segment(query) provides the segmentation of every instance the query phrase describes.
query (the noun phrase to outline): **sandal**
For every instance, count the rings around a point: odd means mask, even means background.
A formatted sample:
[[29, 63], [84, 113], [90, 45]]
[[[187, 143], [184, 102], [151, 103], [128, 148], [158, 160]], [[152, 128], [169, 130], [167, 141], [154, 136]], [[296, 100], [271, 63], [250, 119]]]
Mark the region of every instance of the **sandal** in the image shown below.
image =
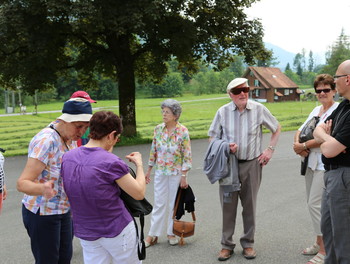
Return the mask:
[[307, 264], [324, 264], [324, 260], [325, 256], [319, 253], [318, 254], [308, 261]]
[[320, 247], [319, 245], [315, 243], [316, 244], [314, 244], [310, 247], [304, 249], [301, 254], [306, 255], [316, 255], [319, 251]]
[[150, 242], [147, 241], [148, 237], [146, 239], [144, 242], [145, 242], [145, 247], [147, 248], [156, 244], [157, 244], [158, 237], [157, 236], [153, 236], [153, 238], [152, 236]]

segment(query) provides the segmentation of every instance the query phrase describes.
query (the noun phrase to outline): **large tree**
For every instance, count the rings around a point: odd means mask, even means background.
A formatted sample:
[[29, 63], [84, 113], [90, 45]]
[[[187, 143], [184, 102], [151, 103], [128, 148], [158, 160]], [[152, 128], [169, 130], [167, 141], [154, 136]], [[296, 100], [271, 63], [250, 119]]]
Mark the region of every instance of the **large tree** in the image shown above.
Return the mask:
[[56, 79], [72, 68], [86, 76], [92, 76], [92, 72], [97, 72], [114, 78], [118, 81], [120, 114], [123, 119], [124, 131], [125, 136], [136, 135], [135, 102], [135, 75], [140, 82], [151, 78], [159, 80], [167, 71], [165, 62], [174, 57], [180, 62], [180, 67], [186, 67], [191, 70], [196, 61], [202, 59], [220, 69], [227, 65], [233, 55], [244, 55], [246, 62], [251, 63], [257, 58], [266, 59], [271, 53], [265, 49], [262, 41], [263, 31], [261, 23], [257, 20], [249, 20], [244, 12], [244, 8], [249, 7], [255, 0], [104, 0], [0, 0], [0, 76], [2, 83], [9, 85], [19, 80], [23, 89], [31, 94], [37, 89], [45, 89], [55, 83]]
[[345, 35], [344, 30], [342, 28], [341, 33], [337, 39], [332, 45], [329, 49], [326, 54], [326, 65], [322, 68], [322, 72], [331, 74], [331, 75], [335, 74], [336, 71], [340, 63], [350, 58], [350, 47], [349, 36]]

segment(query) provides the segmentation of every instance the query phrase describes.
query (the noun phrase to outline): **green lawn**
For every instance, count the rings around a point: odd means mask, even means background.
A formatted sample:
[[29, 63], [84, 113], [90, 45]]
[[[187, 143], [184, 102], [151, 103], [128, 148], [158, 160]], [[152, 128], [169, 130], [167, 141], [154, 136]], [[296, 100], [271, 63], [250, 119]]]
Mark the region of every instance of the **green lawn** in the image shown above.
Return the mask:
[[[61, 114], [59, 113], [40, 114], [34, 115], [30, 113], [35, 109], [27, 106], [27, 114], [19, 116], [10, 116], [0, 117], [0, 147], [6, 149], [5, 156], [25, 155], [27, 152], [28, 143], [35, 134]], [[218, 108], [230, 100], [225, 94], [217, 94], [215, 95], [193, 96], [187, 96], [175, 98], [182, 103], [183, 112], [179, 121], [189, 129], [191, 139], [207, 137], [207, 132], [213, 118]], [[136, 99], [136, 115], [138, 136], [134, 138], [122, 138], [120, 145], [127, 145], [151, 142], [154, 127], [162, 121], [160, 110], [160, 104], [164, 99], [161, 98], [157, 99]], [[308, 116], [312, 109], [316, 106], [317, 102], [286, 102], [284, 103], [265, 103], [266, 106], [278, 120], [281, 124], [283, 131], [296, 130]], [[92, 107], [106, 110], [110, 110], [118, 113], [118, 101], [100, 101]], [[38, 111], [44, 111], [61, 110], [63, 103], [53, 103], [38, 106]]]

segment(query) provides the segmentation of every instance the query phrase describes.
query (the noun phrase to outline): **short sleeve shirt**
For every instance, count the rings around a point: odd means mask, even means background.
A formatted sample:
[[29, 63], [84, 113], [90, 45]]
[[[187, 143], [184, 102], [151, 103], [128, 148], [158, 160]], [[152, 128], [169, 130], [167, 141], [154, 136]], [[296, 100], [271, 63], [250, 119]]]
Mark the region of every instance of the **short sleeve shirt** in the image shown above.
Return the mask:
[[62, 169], [62, 176], [65, 190], [69, 198], [73, 220], [74, 230], [75, 236], [90, 241], [103, 237], [114, 237], [120, 234], [123, 229], [132, 221], [131, 215], [127, 210], [120, 196], [121, 191], [116, 181], [130, 172], [127, 164], [117, 156], [101, 148], [89, 148], [82, 146], [68, 152], [63, 156]]
[[333, 165], [350, 166], [350, 104], [349, 100], [345, 99], [339, 105], [327, 119], [326, 121], [332, 119], [332, 135], [337, 141], [346, 146], [345, 153], [343, 152], [332, 158], [327, 158], [324, 156], [322, 156], [322, 160], [325, 165]]
[[[28, 158], [33, 158], [38, 160], [45, 164], [45, 168], [35, 181], [38, 182], [43, 183], [50, 180], [54, 180], [54, 190], [56, 194], [53, 198], [47, 199], [40, 195], [36, 196], [24, 195], [22, 202], [26, 208], [35, 214], [36, 214], [40, 208], [40, 215], [54, 215], [67, 213], [70, 209], [70, 205], [66, 194], [64, 191], [60, 172], [61, 170], [61, 163], [63, 154], [68, 150], [66, 146], [57, 132], [49, 127], [42, 129], [37, 135], [34, 136], [29, 145], [28, 152]], [[77, 147], [76, 143], [74, 140], [68, 147], [71, 149]]]
[[236, 155], [239, 160], [251, 160], [258, 157], [262, 151], [262, 127], [264, 126], [272, 132], [276, 132], [278, 127], [278, 123], [276, 119], [265, 106], [257, 102], [250, 100], [247, 101], [246, 109], [242, 112], [239, 111], [235, 104], [231, 102], [219, 108], [209, 129], [208, 134], [211, 137], [222, 139], [230, 143], [236, 143], [238, 147]]

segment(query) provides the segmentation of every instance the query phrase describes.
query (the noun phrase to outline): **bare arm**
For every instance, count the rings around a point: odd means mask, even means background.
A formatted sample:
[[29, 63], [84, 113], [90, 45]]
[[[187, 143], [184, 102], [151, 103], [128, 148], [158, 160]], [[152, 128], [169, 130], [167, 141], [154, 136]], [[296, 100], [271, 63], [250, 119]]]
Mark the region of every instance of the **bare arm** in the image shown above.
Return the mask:
[[303, 157], [306, 157], [309, 153], [310, 152], [309, 149], [312, 148], [316, 148], [320, 147], [320, 143], [318, 143], [315, 139], [309, 140], [303, 143], [299, 143], [299, 138], [300, 132], [301, 131], [297, 130], [294, 137], [293, 149], [295, 153]]
[[[269, 148], [266, 148], [263, 153], [258, 157], [258, 161], [259, 161], [261, 165], [266, 165], [272, 157], [273, 153], [273, 150]], [[279, 125], [278, 124], [277, 130], [273, 133], [272, 134], [270, 140], [269, 146], [271, 146], [275, 147], [277, 144], [281, 130], [281, 126]]]
[[346, 149], [346, 146], [342, 144], [333, 137], [330, 134], [331, 120], [325, 123], [318, 126], [316, 128], [313, 135], [316, 141], [317, 142], [321, 144], [320, 149], [321, 147], [322, 154], [327, 158], [332, 158], [338, 155]]
[[7, 196], [7, 189], [5, 184], [3, 187], [3, 195], [2, 199], [5, 200], [6, 200]]
[[26, 165], [22, 173], [17, 181], [17, 190], [24, 193], [28, 195], [42, 195], [46, 198], [52, 198], [55, 194], [53, 188], [53, 181], [48, 181], [44, 183], [34, 182], [39, 176], [45, 168], [45, 164], [38, 160], [33, 158], [28, 158]]
[[140, 200], [144, 199], [146, 188], [146, 184], [145, 177], [143, 169], [142, 161], [142, 157], [140, 153], [138, 152], [134, 152], [126, 156], [127, 159], [136, 165], [136, 179], [133, 178], [130, 173], [129, 173], [117, 180], [116, 181], [119, 186], [127, 193], [135, 199]]
[[150, 179], [151, 172], [153, 167], [151, 166], [149, 166], [145, 176], [146, 180], [146, 184], [149, 184], [151, 181], [151, 177]]

